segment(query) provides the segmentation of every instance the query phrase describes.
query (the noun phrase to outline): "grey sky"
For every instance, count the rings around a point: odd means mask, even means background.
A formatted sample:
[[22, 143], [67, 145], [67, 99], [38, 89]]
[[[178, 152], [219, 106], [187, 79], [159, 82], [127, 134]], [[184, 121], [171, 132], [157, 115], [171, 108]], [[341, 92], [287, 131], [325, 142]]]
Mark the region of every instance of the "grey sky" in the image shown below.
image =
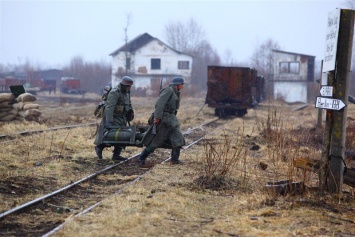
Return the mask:
[[293, 52], [316, 56], [316, 60], [323, 60], [324, 53], [327, 17], [329, 12], [339, 8], [345, 8], [345, 0], [299, 0], [295, 1], [289, 0], [272, 1], [268, 0], [253, 0], [241, 1], [235, 0], [223, 1], [203, 1], [199, 0], [181, 1], [165, 0], [157, 1], [147, 0], [143, 1], [99, 0], [54, 1], [44, 0], [39, 1], [25, 0], [0, 0], [0, 63], [4, 65], [24, 63], [27, 59], [34, 64], [45, 68], [62, 66], [69, 63], [71, 58], [75, 56], [82, 56], [85, 61], [96, 62], [111, 62], [110, 54], [124, 43], [124, 29], [126, 22], [126, 13], [131, 13], [131, 23], [128, 29], [129, 40], [145, 32], [166, 43], [163, 33], [165, 24], [179, 21], [184, 23], [192, 18], [201, 25], [206, 34], [207, 39], [224, 60], [224, 54], [227, 49], [231, 50], [233, 61], [238, 62], [244, 62], [248, 61], [256, 46], [270, 38], [279, 43], [283, 50]]

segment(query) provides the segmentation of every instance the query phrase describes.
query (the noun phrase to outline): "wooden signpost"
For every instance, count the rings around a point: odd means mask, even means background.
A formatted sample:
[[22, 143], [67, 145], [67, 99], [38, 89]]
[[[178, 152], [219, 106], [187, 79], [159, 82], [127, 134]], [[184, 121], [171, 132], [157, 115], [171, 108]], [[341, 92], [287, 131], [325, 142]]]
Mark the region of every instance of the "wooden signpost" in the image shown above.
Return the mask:
[[337, 9], [328, 14], [326, 43], [325, 52], [325, 56], [323, 64], [323, 72], [328, 72], [328, 84], [323, 86], [320, 91], [321, 96], [316, 98], [316, 108], [324, 109], [328, 110], [326, 114], [324, 147], [322, 155], [322, 167], [320, 173], [320, 189], [323, 190], [326, 185], [329, 192], [337, 193], [341, 193], [344, 178], [346, 123], [348, 96], [353, 39], [354, 25], [354, 10], [344, 9]]
[[322, 97], [316, 97], [316, 108], [327, 109], [335, 110], [339, 110], [343, 109], [346, 105], [345, 104], [342, 100], [330, 98]]

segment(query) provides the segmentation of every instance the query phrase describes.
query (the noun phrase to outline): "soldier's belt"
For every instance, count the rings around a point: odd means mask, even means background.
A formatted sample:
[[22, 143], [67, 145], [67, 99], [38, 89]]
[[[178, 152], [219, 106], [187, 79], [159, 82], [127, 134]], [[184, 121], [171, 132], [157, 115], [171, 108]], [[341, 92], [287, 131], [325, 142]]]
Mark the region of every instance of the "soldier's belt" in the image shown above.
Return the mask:
[[173, 109], [164, 109], [163, 111], [168, 113], [173, 114], [177, 111]]

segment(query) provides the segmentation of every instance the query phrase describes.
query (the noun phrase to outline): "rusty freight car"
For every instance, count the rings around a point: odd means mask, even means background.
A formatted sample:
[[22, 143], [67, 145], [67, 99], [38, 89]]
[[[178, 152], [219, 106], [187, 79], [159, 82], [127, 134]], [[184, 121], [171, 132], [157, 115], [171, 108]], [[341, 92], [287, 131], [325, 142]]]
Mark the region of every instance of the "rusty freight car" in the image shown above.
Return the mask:
[[209, 107], [215, 108], [215, 115], [221, 118], [224, 118], [228, 116], [235, 116], [242, 117], [247, 113], [247, 109], [252, 108], [264, 99], [264, 78], [257, 76], [257, 71], [247, 67], [236, 67], [214, 66], [208, 66], [208, 74], [206, 102]]

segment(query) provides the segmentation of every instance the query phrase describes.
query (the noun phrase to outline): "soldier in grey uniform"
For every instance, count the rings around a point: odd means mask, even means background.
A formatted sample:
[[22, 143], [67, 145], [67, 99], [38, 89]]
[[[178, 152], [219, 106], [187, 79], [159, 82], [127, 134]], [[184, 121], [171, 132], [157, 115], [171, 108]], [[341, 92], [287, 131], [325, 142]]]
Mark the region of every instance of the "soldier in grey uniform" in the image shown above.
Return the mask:
[[[108, 95], [106, 104], [101, 122], [94, 142], [95, 146], [95, 150], [98, 157], [102, 160], [102, 152], [104, 148], [111, 145], [103, 144], [103, 135], [109, 127], [114, 126], [127, 126], [127, 123], [134, 119], [134, 113], [132, 107], [130, 97], [130, 89], [133, 84], [133, 80], [128, 76], [124, 76], [118, 86], [114, 88], [112, 88]], [[120, 155], [120, 154], [124, 147], [118, 145], [114, 145], [112, 160], [117, 161], [128, 160]]]
[[148, 130], [142, 140], [142, 143], [146, 146], [137, 159], [138, 165], [144, 165], [147, 157], [151, 153], [157, 148], [171, 148], [171, 164], [178, 164], [182, 162], [179, 160], [180, 150], [185, 143], [185, 141], [176, 115], [180, 105], [180, 91], [184, 86], [185, 83], [183, 78], [179, 77], [174, 77], [170, 85], [161, 90], [155, 105], [153, 125]]

